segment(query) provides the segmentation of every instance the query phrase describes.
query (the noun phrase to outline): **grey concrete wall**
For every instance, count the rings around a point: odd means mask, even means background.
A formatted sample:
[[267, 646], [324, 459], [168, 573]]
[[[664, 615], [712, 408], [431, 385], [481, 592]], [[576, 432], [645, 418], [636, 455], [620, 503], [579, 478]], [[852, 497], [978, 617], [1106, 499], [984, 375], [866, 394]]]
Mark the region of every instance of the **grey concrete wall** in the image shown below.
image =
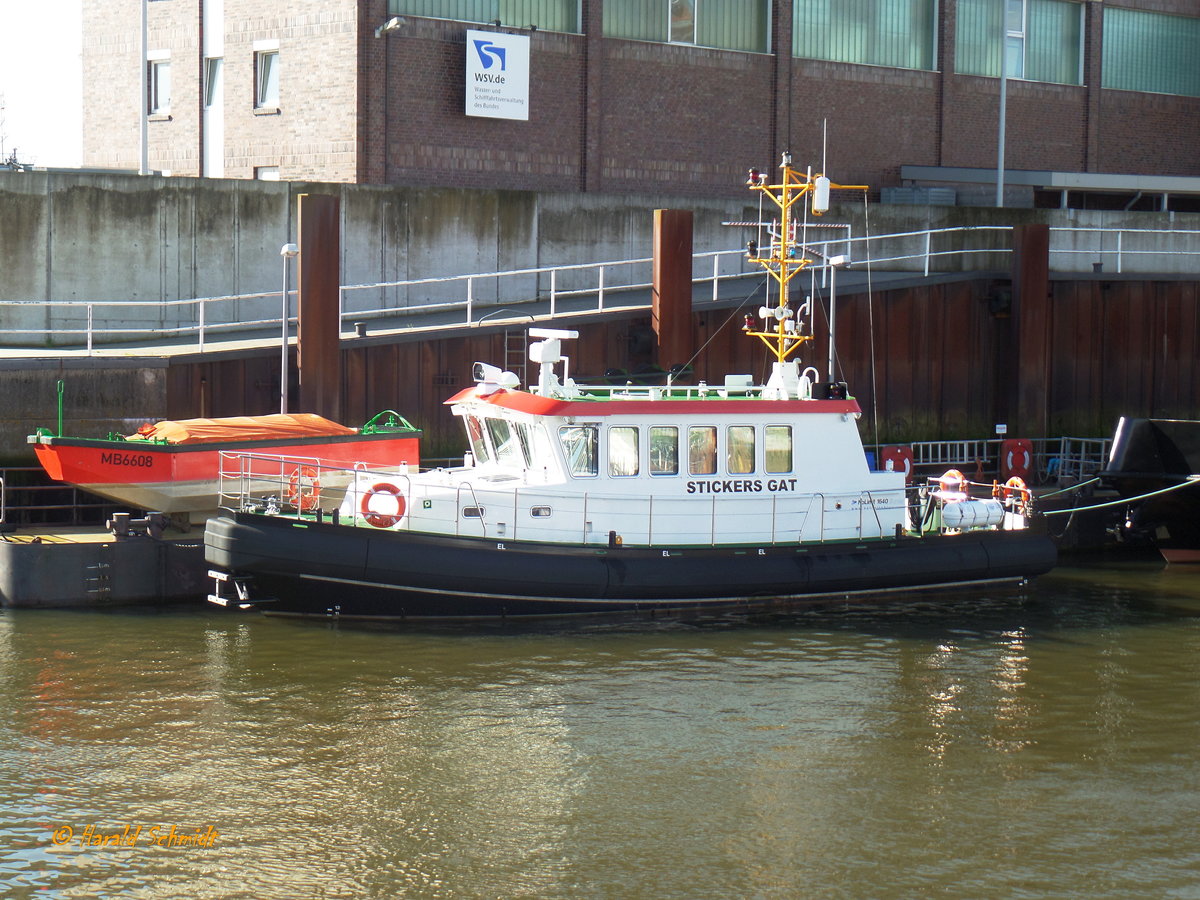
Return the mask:
[[[51, 340], [46, 329], [86, 328], [86, 308], [48, 310], [43, 301], [95, 301], [97, 342], [121, 340], [123, 327], [168, 329], [195, 322], [195, 306], [161, 306], [163, 302], [264, 292], [268, 297], [209, 305], [207, 325], [275, 320], [283, 277], [279, 246], [294, 239], [295, 197], [302, 192], [338, 194], [342, 211], [342, 284], [365, 284], [651, 256], [653, 208], [686, 208], [694, 211], [696, 253], [743, 246], [746, 230], [723, 227], [722, 221], [757, 219], [757, 202], [751, 195], [743, 205], [720, 198], [708, 200], [441, 188], [413, 188], [52, 172], [0, 172], [0, 301], [28, 301], [23, 305], [0, 304], [0, 346], [79, 345], [81, 334]], [[852, 221], [855, 235], [881, 234], [952, 226], [1046, 222], [1054, 226], [1126, 228], [1200, 228], [1199, 215], [874, 205], [868, 210], [849, 204], [829, 212], [826, 221]], [[464, 299], [462, 283], [350, 291], [345, 309], [355, 311]], [[481, 280], [473, 286], [479, 302], [499, 304], [548, 290], [547, 276], [509, 281]], [[1196, 255], [1125, 258], [1124, 271], [1186, 274], [1196, 269]], [[1090, 272], [1099, 257], [1083, 254], [1052, 259], [1054, 270]], [[1007, 268], [1006, 258], [963, 257], [939, 268]], [[558, 289], [594, 287], [595, 272], [559, 278]], [[649, 282], [648, 265], [643, 272], [610, 273], [614, 284], [623, 277]], [[1104, 247], [1105, 272], [1116, 271], [1115, 247]], [[1138, 237], [1142, 247], [1167, 246], [1167, 238]], [[1010, 237], [1002, 232], [986, 239], [1007, 250]], [[1100, 239], [1093, 235], [1078, 238], [1082, 250]], [[922, 263], [913, 260], [898, 267], [918, 271]], [[909, 250], [919, 250], [924, 239], [913, 238]]]

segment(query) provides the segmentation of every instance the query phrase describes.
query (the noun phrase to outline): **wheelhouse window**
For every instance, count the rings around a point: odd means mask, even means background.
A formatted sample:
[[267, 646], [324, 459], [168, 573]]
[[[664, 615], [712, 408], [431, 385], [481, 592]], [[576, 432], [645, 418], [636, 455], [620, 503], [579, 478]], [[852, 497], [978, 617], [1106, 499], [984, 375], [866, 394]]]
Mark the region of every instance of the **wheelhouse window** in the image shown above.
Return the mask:
[[651, 426], [649, 430], [649, 470], [651, 475], [677, 475], [679, 471], [679, 429], [675, 426]]
[[789, 473], [793, 468], [793, 446], [792, 427], [788, 425], [768, 425], [765, 429], [765, 471], [770, 474]]
[[497, 464], [524, 469], [527, 465], [527, 459], [515, 430], [507, 420], [496, 418], [486, 418], [485, 423]]
[[589, 477], [598, 475], [598, 427], [594, 425], [565, 425], [559, 427], [559, 439], [566, 459], [568, 470], [573, 477]]
[[928, 70], [935, 69], [936, 0], [794, 0], [793, 55], [797, 57], [869, 65]]
[[609, 1], [603, 7], [603, 32], [606, 37], [677, 43], [748, 52], [768, 52], [769, 0], [622, 0], [618, 2]]
[[688, 433], [689, 455], [689, 473], [695, 475], [716, 474], [717, 426], [691, 426]]
[[258, 49], [256, 44], [255, 60], [256, 84], [255, 109], [274, 109], [279, 107], [279, 54], [277, 46], [271, 49]]
[[636, 427], [624, 426], [613, 426], [608, 433], [609, 475], [615, 477], [631, 477], [639, 474], [639, 432]]
[[755, 469], [755, 427], [748, 425], [733, 425], [728, 427], [726, 437], [726, 471], [730, 474], [752, 474]]
[[472, 453], [477, 463], [487, 462], [491, 457], [484, 435], [484, 427], [478, 418], [473, 416], [466, 416], [466, 423], [467, 431]]

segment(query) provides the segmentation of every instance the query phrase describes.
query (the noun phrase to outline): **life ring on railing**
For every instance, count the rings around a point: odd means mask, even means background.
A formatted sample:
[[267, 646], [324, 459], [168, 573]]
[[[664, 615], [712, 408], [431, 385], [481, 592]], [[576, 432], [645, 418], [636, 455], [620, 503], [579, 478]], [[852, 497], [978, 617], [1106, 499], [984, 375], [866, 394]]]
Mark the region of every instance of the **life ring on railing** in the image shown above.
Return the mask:
[[1012, 498], [1013, 504], [1024, 513], [1028, 512], [1031, 500], [1031, 493], [1023, 479], [1018, 476], [1012, 476], [1006, 481], [1001, 490], [1001, 499], [1006, 503]]
[[285, 497], [288, 503], [294, 506], [300, 511], [313, 511], [319, 506], [320, 486], [316, 469], [310, 466], [299, 466], [290, 475]]
[[958, 469], [949, 469], [941, 476], [936, 479], [940, 484], [943, 491], [947, 491], [966, 492], [968, 483], [964, 475]]
[[1011, 477], [1028, 478], [1032, 467], [1032, 442], [1027, 439], [1009, 439], [1001, 442], [1000, 453], [1000, 478], [1005, 479]]
[[378, 528], [390, 528], [397, 524], [403, 517], [406, 511], [406, 502], [403, 493], [392, 483], [377, 483], [364, 494], [360, 506], [361, 513], [368, 524]]

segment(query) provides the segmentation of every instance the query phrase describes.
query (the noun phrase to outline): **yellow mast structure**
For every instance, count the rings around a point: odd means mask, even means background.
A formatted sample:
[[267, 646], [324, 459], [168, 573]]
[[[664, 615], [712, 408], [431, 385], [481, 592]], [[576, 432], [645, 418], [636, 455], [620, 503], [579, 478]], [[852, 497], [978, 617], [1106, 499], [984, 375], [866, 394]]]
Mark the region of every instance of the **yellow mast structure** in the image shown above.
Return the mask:
[[778, 184], [768, 184], [766, 174], [750, 168], [747, 186], [771, 199], [779, 208], [778, 233], [771, 243], [771, 256], [761, 256], [756, 241], [748, 244], [749, 257], [760, 264], [779, 283], [778, 304], [772, 312], [775, 323], [773, 329], [764, 324], [763, 329], [755, 330], [752, 316], [747, 316], [744, 332], [762, 340], [775, 355], [777, 362], [784, 363], [804, 342], [812, 340], [812, 334], [802, 334], [789, 303], [789, 284], [793, 277], [814, 262], [802, 254], [806, 248], [796, 238], [797, 223], [792, 216], [792, 207], [807, 196], [811, 196], [811, 211], [818, 216], [828, 210], [830, 189], [868, 190], [868, 186], [833, 184], [826, 176], [801, 173], [793, 167], [791, 153], [784, 151], [780, 168], [783, 176]]

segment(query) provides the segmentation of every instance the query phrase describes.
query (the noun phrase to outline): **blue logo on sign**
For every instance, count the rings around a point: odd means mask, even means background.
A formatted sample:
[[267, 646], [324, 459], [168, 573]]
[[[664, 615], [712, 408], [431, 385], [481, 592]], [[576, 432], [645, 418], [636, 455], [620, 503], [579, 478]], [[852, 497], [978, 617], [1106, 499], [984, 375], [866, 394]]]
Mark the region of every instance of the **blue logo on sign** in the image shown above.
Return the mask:
[[487, 40], [475, 39], [474, 44], [481, 63], [484, 69], [490, 69], [494, 63], [499, 62], [500, 71], [506, 71], [506, 49]]

